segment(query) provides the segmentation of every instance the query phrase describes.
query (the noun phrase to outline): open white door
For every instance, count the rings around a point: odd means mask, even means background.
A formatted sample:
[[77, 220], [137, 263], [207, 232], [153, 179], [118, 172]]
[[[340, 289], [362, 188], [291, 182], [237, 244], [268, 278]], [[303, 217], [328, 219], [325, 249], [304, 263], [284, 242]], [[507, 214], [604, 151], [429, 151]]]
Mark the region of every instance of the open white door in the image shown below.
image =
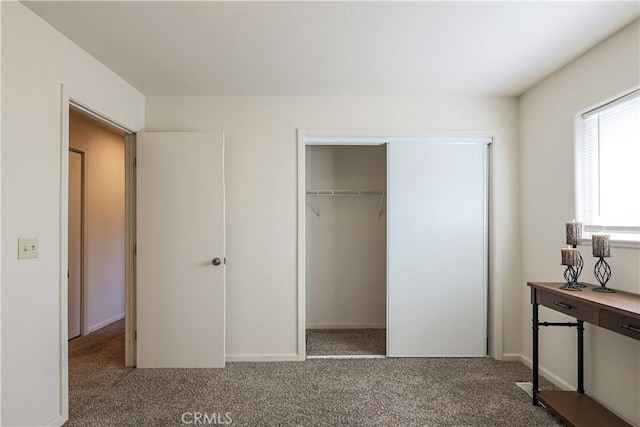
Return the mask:
[[137, 133], [137, 367], [142, 368], [201, 368], [224, 367], [225, 343], [224, 191], [224, 173], [223, 164], [224, 150], [222, 133]]
[[485, 143], [458, 143], [449, 141], [445, 143], [432, 142], [418, 143], [390, 143], [388, 149], [388, 355], [402, 357], [439, 357], [484, 356], [487, 352], [487, 296], [487, 167]]

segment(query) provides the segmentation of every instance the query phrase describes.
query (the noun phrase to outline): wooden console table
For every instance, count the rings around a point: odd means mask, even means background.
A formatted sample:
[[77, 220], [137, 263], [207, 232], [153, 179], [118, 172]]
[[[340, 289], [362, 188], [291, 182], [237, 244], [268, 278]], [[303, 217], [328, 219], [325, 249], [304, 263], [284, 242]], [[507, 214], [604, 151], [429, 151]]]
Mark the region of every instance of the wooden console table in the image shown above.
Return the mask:
[[[610, 427], [630, 425], [584, 393], [584, 322], [608, 329], [635, 339], [640, 340], [640, 295], [621, 291], [614, 293], [600, 293], [592, 291], [593, 285], [589, 285], [581, 291], [568, 291], [559, 289], [564, 283], [548, 282], [528, 282], [531, 288], [533, 343], [533, 404], [537, 406], [540, 401], [568, 426], [605, 426]], [[538, 352], [539, 348], [538, 335], [540, 326], [560, 326], [577, 328], [578, 360], [578, 391], [540, 391], [538, 382], [539, 372], [539, 363]], [[539, 304], [575, 318], [577, 322], [540, 322], [538, 316]]]

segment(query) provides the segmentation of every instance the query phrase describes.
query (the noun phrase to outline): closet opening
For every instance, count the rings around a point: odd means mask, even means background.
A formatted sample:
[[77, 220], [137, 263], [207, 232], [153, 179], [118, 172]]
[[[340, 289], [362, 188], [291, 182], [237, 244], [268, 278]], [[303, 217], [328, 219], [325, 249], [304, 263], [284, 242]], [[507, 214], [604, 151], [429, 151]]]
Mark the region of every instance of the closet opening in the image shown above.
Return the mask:
[[387, 144], [371, 145], [305, 145], [305, 232], [305, 345], [307, 358], [348, 357], [386, 357], [387, 348]]

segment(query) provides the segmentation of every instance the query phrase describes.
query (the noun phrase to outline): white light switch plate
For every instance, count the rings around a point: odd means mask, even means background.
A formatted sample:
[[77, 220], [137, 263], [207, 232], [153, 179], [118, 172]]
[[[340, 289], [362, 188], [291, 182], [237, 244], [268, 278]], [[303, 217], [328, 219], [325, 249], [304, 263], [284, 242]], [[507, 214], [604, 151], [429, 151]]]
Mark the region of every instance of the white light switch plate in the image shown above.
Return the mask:
[[34, 258], [38, 257], [38, 238], [18, 238], [18, 259]]

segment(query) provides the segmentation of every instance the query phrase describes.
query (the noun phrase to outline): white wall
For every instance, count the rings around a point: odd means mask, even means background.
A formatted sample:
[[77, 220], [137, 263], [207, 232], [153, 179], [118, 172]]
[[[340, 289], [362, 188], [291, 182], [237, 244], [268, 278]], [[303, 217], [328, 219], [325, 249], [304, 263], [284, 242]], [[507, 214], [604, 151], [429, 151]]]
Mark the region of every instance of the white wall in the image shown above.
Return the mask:
[[[66, 334], [66, 312], [61, 314], [61, 301], [66, 301], [66, 282], [61, 286], [61, 260], [67, 257], [60, 251], [61, 239], [60, 221], [61, 207], [61, 83], [79, 101], [136, 130], [144, 128], [144, 97], [120, 78], [63, 36], [18, 2], [2, 2], [2, 161], [1, 165], [2, 199], [2, 277], [2, 362], [1, 371], [2, 393], [2, 425], [36, 425], [61, 424], [64, 420], [61, 391], [66, 385], [66, 378], [62, 377], [61, 333]], [[16, 254], [18, 236], [39, 237], [39, 258], [18, 261]], [[61, 328], [61, 316], [65, 323]]]
[[[382, 328], [386, 326], [386, 214], [384, 209], [378, 218], [381, 195], [360, 196], [307, 196], [306, 227], [306, 328]], [[386, 190], [386, 145], [372, 146], [307, 146], [306, 151], [306, 187], [310, 190], [334, 189], [339, 190]]]
[[496, 225], [491, 256], [496, 265], [491, 278], [504, 293], [493, 297], [504, 300], [504, 353], [518, 356], [520, 349], [520, 277], [518, 188], [517, 103], [514, 98], [400, 97], [147, 97], [147, 127], [151, 131], [191, 131], [224, 130], [226, 135], [227, 287], [227, 351], [230, 358], [239, 357], [257, 358], [264, 357], [297, 359], [297, 129], [498, 129], [501, 133], [492, 149], [494, 195], [491, 210]]
[[[639, 26], [637, 21], [544, 80], [520, 97], [521, 180], [522, 254], [523, 275], [520, 282], [522, 315], [521, 327], [523, 356], [530, 361], [531, 355], [531, 311], [529, 290], [525, 285], [526, 281], [562, 281], [562, 268], [559, 264], [559, 249], [565, 245], [564, 223], [575, 217], [574, 197], [574, 119], [577, 113], [583, 112], [607, 99], [638, 86], [640, 82], [639, 56], [640, 42]], [[588, 393], [635, 425], [640, 425], [640, 342], [599, 328], [587, 327], [585, 385]], [[556, 382], [573, 388], [577, 385], [575, 329], [566, 328], [543, 328], [541, 335], [540, 364]], [[610, 261], [613, 271], [610, 287], [638, 293], [640, 289], [640, 250], [614, 247]], [[580, 248], [586, 263], [581, 280], [596, 283], [592, 272], [594, 263], [589, 245]], [[567, 321], [567, 317], [542, 307], [540, 314], [542, 320], [556, 320]]]
[[69, 147], [85, 150], [85, 166], [87, 170], [85, 186], [86, 207], [85, 216], [86, 249], [85, 268], [86, 312], [85, 327], [87, 332], [92, 332], [114, 321], [124, 317], [125, 267], [125, 137], [100, 126], [77, 113], [71, 112], [69, 120]]

